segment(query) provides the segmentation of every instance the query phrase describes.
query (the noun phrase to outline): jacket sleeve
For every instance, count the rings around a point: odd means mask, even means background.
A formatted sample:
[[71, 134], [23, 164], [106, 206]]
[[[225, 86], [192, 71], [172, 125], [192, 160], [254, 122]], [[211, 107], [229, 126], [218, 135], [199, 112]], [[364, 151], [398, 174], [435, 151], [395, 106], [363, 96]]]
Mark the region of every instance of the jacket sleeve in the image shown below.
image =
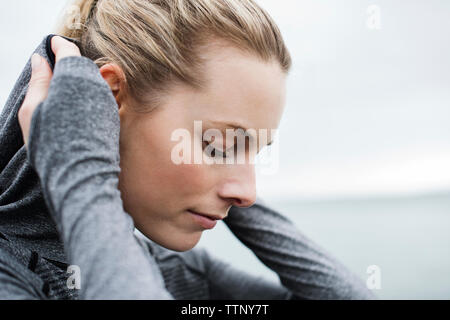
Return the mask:
[[[376, 299], [376, 297], [359, 278], [329, 254], [302, 234], [291, 220], [267, 206], [258, 198], [256, 203], [248, 208], [232, 207], [224, 221], [233, 234], [257, 256], [259, 260], [279, 275], [280, 282], [278, 286], [269, 282], [260, 282], [259, 278], [248, 276], [241, 272], [215, 260], [211, 260], [209, 264], [210, 273], [215, 273], [229, 279], [234, 278], [231, 283], [236, 283], [246, 295], [248, 299], [261, 295], [261, 290], [267, 290], [275, 296], [283, 296], [287, 299], [354, 299], [358, 300], [369, 299]], [[229, 282], [212, 277], [215, 286], [230, 291]]]
[[124, 211], [118, 184], [120, 168], [119, 163], [119, 142], [120, 122], [118, 107], [109, 87], [100, 74], [98, 68], [93, 61], [85, 57], [65, 57], [56, 64], [47, 99], [39, 105], [32, 116], [27, 157], [32, 166], [38, 174], [46, 203], [55, 221], [66, 251], [68, 262], [79, 267], [81, 279], [80, 299], [174, 299], [166, 289], [161, 274], [154, 272], [158, 269], [154, 258], [146, 254], [133, 235], [134, 226], [132, 218]]
[[291, 291], [276, 281], [270, 280], [260, 276], [255, 275], [240, 269], [221, 259], [219, 257], [203, 248], [199, 249], [195, 249], [198, 255], [201, 255], [205, 266], [206, 272], [205, 272], [208, 284], [210, 299], [217, 300], [286, 300], [295, 299]]

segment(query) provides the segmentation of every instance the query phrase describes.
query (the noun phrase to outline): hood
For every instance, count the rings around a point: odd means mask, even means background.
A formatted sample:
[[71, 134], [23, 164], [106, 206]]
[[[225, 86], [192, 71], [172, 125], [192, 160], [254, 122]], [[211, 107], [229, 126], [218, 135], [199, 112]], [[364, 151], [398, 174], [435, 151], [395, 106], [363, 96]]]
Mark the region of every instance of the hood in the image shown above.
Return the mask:
[[[29, 59], [18, 79], [0, 115], [0, 236], [14, 242], [16, 245], [23, 246], [30, 250], [35, 251], [42, 256], [57, 261], [65, 261], [64, 249], [55, 225], [47, 207], [43, 196], [39, 178], [27, 159], [27, 152], [18, 120], [17, 113], [24, 100], [31, 75], [31, 54]], [[39, 54], [47, 60], [53, 71], [55, 58], [50, 46], [52, 35], [47, 35], [33, 52]]]

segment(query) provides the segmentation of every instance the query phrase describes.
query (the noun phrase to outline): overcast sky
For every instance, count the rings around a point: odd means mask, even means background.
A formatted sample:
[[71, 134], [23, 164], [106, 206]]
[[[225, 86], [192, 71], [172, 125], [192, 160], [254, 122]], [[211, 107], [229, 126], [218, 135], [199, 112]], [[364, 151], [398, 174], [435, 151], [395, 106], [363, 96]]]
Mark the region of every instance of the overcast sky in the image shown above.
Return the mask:
[[[450, 59], [450, 1], [440, 0], [380, 0], [310, 1], [288, 0], [260, 0], [260, 2], [278, 22], [294, 60], [294, 67], [289, 79], [286, 110], [280, 128], [280, 166], [276, 175], [258, 175], [258, 191], [262, 196], [274, 198], [287, 197], [326, 197], [387, 194], [396, 195], [450, 190]], [[0, 36], [2, 43], [0, 54], [0, 110], [4, 105], [17, 77], [34, 49], [46, 34], [50, 33], [65, 2], [60, 0], [17, 0], [0, 2]], [[376, 11], [379, 10], [380, 24], [376, 23]], [[375, 9], [368, 10], [370, 5], [376, 5]]]

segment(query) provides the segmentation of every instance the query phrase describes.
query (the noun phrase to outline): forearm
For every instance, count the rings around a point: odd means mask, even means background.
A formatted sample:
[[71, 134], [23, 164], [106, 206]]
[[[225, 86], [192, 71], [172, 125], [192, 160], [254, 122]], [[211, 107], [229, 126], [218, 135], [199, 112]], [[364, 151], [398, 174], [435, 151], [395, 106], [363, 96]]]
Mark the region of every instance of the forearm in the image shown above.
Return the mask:
[[301, 233], [292, 221], [266, 206], [259, 199], [256, 204], [249, 208], [240, 208], [234, 207], [230, 210], [229, 215], [224, 221], [230, 229], [247, 247], [251, 249], [260, 260], [279, 275], [281, 283], [297, 297], [307, 299], [372, 299], [376, 297], [365, 287], [364, 283], [349, 270]]
[[120, 124], [117, 105], [108, 86], [101, 76], [95, 64], [85, 57], [69, 57], [61, 60], [56, 64], [47, 100], [38, 107], [33, 115], [30, 132], [28, 159], [40, 177], [45, 200], [56, 223], [64, 244], [69, 263], [80, 267], [81, 275], [80, 299], [172, 299], [171, 295], [165, 290], [162, 280], [154, 271], [152, 263], [156, 264], [152, 257], [147, 257], [133, 236], [133, 222], [130, 216], [124, 211], [118, 187], [119, 165], [119, 140]]

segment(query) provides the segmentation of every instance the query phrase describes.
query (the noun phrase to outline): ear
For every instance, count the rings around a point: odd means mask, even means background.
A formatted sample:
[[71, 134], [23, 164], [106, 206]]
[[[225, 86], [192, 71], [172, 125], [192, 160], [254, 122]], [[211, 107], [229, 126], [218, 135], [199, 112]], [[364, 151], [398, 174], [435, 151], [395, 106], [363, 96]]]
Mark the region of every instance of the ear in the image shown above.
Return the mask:
[[100, 73], [104, 79], [109, 85], [119, 107], [120, 108], [123, 101], [125, 97], [125, 76], [123, 71], [117, 64], [108, 63], [99, 69]]

